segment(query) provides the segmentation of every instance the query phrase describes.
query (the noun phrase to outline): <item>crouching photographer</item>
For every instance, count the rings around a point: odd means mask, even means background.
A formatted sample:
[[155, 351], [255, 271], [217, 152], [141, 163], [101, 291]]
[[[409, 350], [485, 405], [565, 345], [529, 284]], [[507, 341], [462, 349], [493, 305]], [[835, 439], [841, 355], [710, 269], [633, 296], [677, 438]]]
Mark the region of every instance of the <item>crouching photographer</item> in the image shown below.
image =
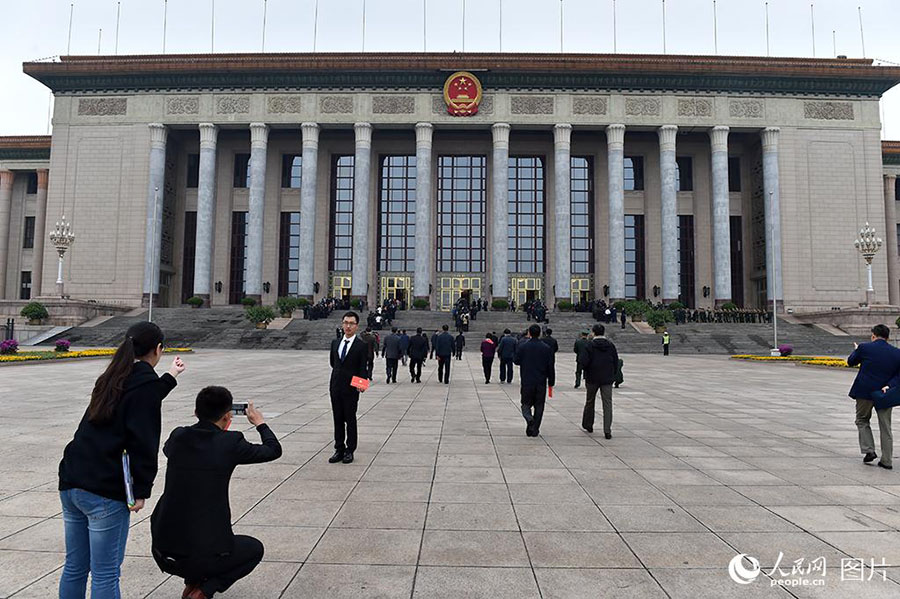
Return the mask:
[[[238, 580], [250, 574], [263, 558], [263, 544], [255, 538], [233, 534], [228, 491], [231, 477], [236, 465], [270, 462], [282, 456], [282, 446], [253, 404], [234, 404], [231, 394], [226, 388], [211, 386], [201, 390], [196, 399], [195, 412], [198, 422], [192, 426], [175, 428], [162, 449], [168, 460], [164, 492], [151, 517], [152, 551], [155, 561], [163, 572], [184, 578], [185, 584], [183, 599], [208, 599], [218, 592], [224, 592]], [[263, 444], [252, 444], [239, 432], [229, 430], [233, 416], [244, 412], [260, 435]]]

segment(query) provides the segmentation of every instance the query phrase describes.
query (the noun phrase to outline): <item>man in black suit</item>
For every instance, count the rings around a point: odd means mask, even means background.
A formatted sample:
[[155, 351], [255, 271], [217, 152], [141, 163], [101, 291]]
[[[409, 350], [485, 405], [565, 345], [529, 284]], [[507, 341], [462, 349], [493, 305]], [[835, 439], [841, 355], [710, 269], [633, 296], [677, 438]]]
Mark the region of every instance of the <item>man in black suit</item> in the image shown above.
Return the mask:
[[256, 538], [233, 534], [228, 492], [231, 477], [236, 465], [268, 462], [281, 457], [282, 449], [275, 435], [264, 421], [262, 414], [250, 403], [247, 409], [247, 419], [255, 426], [262, 440], [262, 445], [250, 444], [239, 431], [227, 431], [232, 422], [233, 397], [224, 387], [205, 387], [196, 397], [195, 414], [199, 421], [193, 426], [175, 428], [162, 450], [168, 459], [164, 492], [151, 517], [152, 554], [162, 572], [185, 578], [183, 597], [187, 599], [207, 599], [219, 592], [224, 592], [238, 580], [250, 574], [263, 558], [264, 546]]
[[354, 458], [353, 454], [357, 446], [357, 428], [356, 415], [360, 390], [350, 384], [353, 377], [367, 378], [369, 372], [368, 367], [369, 346], [357, 335], [359, 324], [359, 316], [356, 312], [348, 311], [342, 317], [343, 338], [332, 341], [330, 356], [332, 371], [329, 388], [334, 422], [335, 453], [329, 458], [329, 463], [342, 462], [346, 464], [352, 463]]
[[401, 338], [397, 331], [397, 327], [392, 327], [392, 333], [385, 338], [382, 347], [382, 356], [386, 361], [387, 384], [396, 383], [396, 379], [399, 361], [401, 356]]
[[443, 325], [441, 333], [435, 338], [432, 349], [438, 360], [438, 377], [439, 381], [449, 385], [450, 367], [451, 358], [454, 352], [455, 341], [453, 337], [449, 332], [449, 325]]
[[519, 345], [516, 350], [515, 363], [520, 366], [521, 388], [520, 392], [522, 413], [527, 423], [525, 435], [534, 437], [538, 436], [546, 399], [547, 386], [555, 387], [555, 377], [554, 356], [551, 348], [540, 340], [541, 328], [539, 324], [533, 324], [528, 328], [529, 340]]
[[421, 383], [421, 373], [422, 365], [429, 353], [429, 343], [427, 338], [424, 334], [420, 326], [414, 336], [410, 338], [409, 345], [407, 352], [410, 358], [409, 371], [410, 369], [411, 382], [417, 383]]

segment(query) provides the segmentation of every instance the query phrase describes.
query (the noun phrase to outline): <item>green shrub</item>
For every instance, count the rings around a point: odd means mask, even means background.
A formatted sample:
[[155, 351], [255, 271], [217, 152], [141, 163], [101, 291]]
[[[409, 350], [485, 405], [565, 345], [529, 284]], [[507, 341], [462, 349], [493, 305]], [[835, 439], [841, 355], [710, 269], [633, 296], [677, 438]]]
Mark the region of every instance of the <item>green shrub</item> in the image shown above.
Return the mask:
[[38, 302], [31, 302], [22, 308], [20, 315], [29, 320], [42, 320], [48, 318], [49, 314], [45, 306]]
[[665, 326], [667, 322], [673, 322], [673, 317], [671, 311], [667, 310], [651, 310], [646, 315], [646, 321], [649, 326], [656, 328]]
[[685, 305], [677, 300], [666, 305], [666, 309], [675, 311], [673, 310], [685, 309]]
[[251, 307], [256, 306], [257, 303], [255, 299], [251, 297], [245, 297], [241, 299], [241, 304], [246, 307]]
[[617, 311], [621, 311], [625, 308], [626, 304], [626, 301], [621, 300], [614, 302], [613, 306]]
[[573, 303], [568, 300], [561, 300], [557, 302], [557, 308], [561, 311], [571, 311], [573, 307]]
[[306, 298], [297, 298], [296, 303], [296, 304], [298, 308], [302, 308], [306, 307], [310, 305], [310, 301]]
[[650, 310], [647, 303], [641, 300], [629, 300], [625, 302], [624, 309], [627, 315], [633, 317], [641, 317]]
[[737, 310], [738, 306], [734, 303], [729, 301], [721, 305], [720, 309], [728, 311]]
[[509, 309], [509, 303], [506, 299], [498, 298], [499, 299], [494, 299], [491, 303], [492, 308], [496, 311], [503, 311]]
[[429, 308], [429, 300], [422, 298], [418, 298], [413, 301], [413, 307], [417, 309], [422, 310]]
[[357, 298], [353, 298], [350, 302], [350, 306], [355, 309], [359, 309], [361, 305], [361, 301]]
[[257, 306], [248, 306], [246, 310], [246, 317], [250, 322], [255, 324], [262, 323], [268, 324], [275, 319], [276, 315], [275, 311], [270, 306]]
[[298, 298], [288, 296], [276, 298], [276, 306], [279, 312], [283, 315], [291, 315], [292, 312], [299, 307], [299, 303]]
[[203, 298], [200, 297], [195, 295], [189, 298], [188, 297], [187, 304], [188, 304], [192, 306], [198, 307], [202, 306], [204, 302]]

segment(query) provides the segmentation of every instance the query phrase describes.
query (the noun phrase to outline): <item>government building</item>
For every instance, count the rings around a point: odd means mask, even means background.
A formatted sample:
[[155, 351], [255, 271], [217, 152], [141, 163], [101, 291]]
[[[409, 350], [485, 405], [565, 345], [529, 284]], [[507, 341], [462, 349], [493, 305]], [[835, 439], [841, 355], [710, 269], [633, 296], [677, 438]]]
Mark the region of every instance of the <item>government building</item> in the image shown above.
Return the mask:
[[387, 298], [426, 299], [431, 309], [448, 310], [461, 297], [548, 303], [643, 298], [706, 308], [730, 302], [752, 309], [772, 304], [800, 312], [858, 305], [866, 299], [867, 271], [853, 241], [868, 222], [885, 242], [872, 264], [876, 302], [900, 305], [896, 176], [900, 171], [900, 143], [880, 141], [880, 96], [900, 81], [900, 68], [874, 66], [871, 60], [580, 54], [325, 54], [66, 56], [53, 61], [24, 63], [24, 71], [54, 93], [53, 137], [0, 137], [0, 299], [17, 300], [56, 295], [58, 257], [49, 235], [64, 215], [76, 239], [62, 260], [65, 295], [106, 304], [175, 306], [197, 295], [213, 306], [235, 304], [248, 295], [270, 305], [280, 296], [365, 298], [371, 306]]

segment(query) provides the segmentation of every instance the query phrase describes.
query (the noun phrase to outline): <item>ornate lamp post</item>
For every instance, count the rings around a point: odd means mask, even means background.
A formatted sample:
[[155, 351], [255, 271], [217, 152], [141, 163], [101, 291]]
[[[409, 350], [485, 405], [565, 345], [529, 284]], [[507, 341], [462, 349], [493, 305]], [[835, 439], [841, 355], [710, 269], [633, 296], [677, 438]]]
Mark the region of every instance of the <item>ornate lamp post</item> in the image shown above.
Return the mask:
[[63, 215], [60, 221], [55, 222], [55, 229], [50, 235], [50, 239], [56, 248], [59, 256], [57, 286], [57, 292], [61, 298], [64, 297], [63, 268], [63, 262], [65, 253], [75, 240], [75, 236], [71, 229], [71, 224], [67, 222], [64, 215]]
[[867, 268], [867, 280], [868, 284], [866, 292], [866, 306], [870, 306], [873, 302], [874, 298], [874, 292], [872, 274], [872, 261], [875, 255], [882, 245], [882, 239], [875, 236], [875, 229], [866, 222], [865, 226], [859, 231], [859, 237], [855, 240], [854, 244], [856, 248], [862, 255], [866, 262]]

